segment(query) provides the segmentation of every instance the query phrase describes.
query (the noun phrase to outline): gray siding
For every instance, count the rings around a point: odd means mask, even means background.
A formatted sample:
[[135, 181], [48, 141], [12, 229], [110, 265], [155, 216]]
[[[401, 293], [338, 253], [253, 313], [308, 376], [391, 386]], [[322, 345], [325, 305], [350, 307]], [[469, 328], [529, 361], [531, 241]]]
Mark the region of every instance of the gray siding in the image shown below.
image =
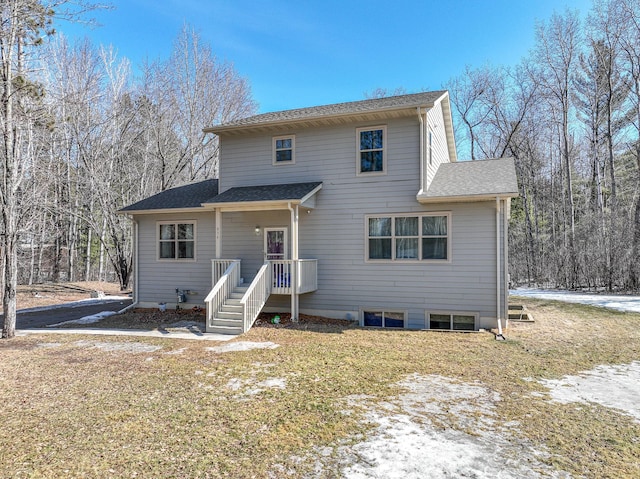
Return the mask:
[[[425, 310], [467, 311], [480, 314], [482, 327], [495, 327], [496, 297], [495, 202], [422, 206], [416, 200], [419, 185], [419, 120], [415, 117], [364, 124], [273, 132], [273, 136], [284, 134], [296, 134], [296, 162], [291, 165], [272, 165], [271, 156], [272, 135], [224, 137], [222, 141], [221, 191], [237, 186], [304, 181], [323, 181], [323, 189], [318, 193], [316, 208], [300, 214], [300, 258], [318, 258], [318, 291], [300, 296], [301, 311], [320, 312], [334, 316], [358, 315], [362, 308], [379, 308], [408, 311], [410, 328], [425, 328]], [[372, 263], [365, 260], [365, 216], [373, 214], [396, 214], [429, 211], [452, 212], [452, 257], [450, 263], [406, 262]], [[255, 238], [254, 227], [290, 226], [289, 211], [263, 213], [223, 213], [222, 257], [242, 257], [245, 280], [251, 279], [262, 262], [262, 236]], [[356, 176], [356, 127], [387, 124], [387, 175]], [[441, 111], [428, 116], [434, 132], [434, 164], [448, 160], [444, 127], [438, 120]], [[268, 305], [272, 308], [288, 307], [289, 297], [272, 297]]]
[[[480, 318], [480, 327], [495, 327], [496, 309], [496, 201], [431, 205], [422, 205], [415, 199], [420, 187], [420, 125], [417, 114], [406, 118], [338, 126], [276, 130], [271, 134], [245, 134], [221, 137], [220, 192], [234, 187], [299, 182], [322, 181], [324, 185], [317, 195], [314, 210], [301, 208], [299, 218], [299, 257], [318, 259], [318, 291], [300, 296], [300, 311], [337, 317], [358, 317], [364, 308], [407, 311], [409, 328], [425, 328], [425, 311], [475, 312]], [[188, 214], [138, 215], [140, 244], [139, 299], [142, 303], [175, 302], [175, 288], [189, 289], [198, 293], [189, 297], [190, 304], [201, 304], [211, 287], [211, 260], [215, 254], [214, 211], [206, 213]], [[368, 262], [365, 257], [366, 215], [417, 213], [446, 212], [451, 214], [451, 257], [449, 262]], [[222, 212], [221, 257], [227, 259], [242, 258], [242, 275], [248, 283], [264, 261], [264, 227], [288, 227], [289, 258], [291, 251], [291, 217], [289, 210], [279, 211]], [[156, 221], [197, 219], [197, 262], [159, 262], [156, 257]], [[387, 126], [387, 170], [385, 175], [356, 176], [356, 129], [361, 126]], [[434, 162], [427, 172], [430, 179], [439, 163], [449, 161], [441, 109], [439, 104], [426, 116], [434, 134]], [[296, 164], [272, 165], [272, 136], [296, 134]], [[287, 310], [291, 300], [286, 296], [272, 296], [268, 304], [271, 309]], [[503, 208], [500, 237], [506, 226], [506, 212]], [[260, 235], [255, 234], [255, 226], [260, 227]], [[502, 308], [507, 298], [502, 294]]]
[[[169, 308], [175, 307], [176, 301], [176, 288], [184, 290], [190, 290], [195, 294], [188, 295], [188, 306], [198, 305], [202, 306], [205, 298], [211, 288], [211, 259], [215, 257], [214, 230], [215, 216], [214, 212], [192, 214], [177, 214], [173, 213], [148, 215], [135, 215], [139, 225], [138, 233], [139, 237], [138, 270], [138, 301], [144, 306], [154, 306], [161, 302], [166, 302]], [[157, 221], [179, 221], [196, 220], [196, 261], [158, 261], [157, 256]]]
[[[427, 124], [432, 133], [432, 161], [429, 163], [428, 152], [425, 156], [426, 164], [426, 178], [427, 184], [425, 190], [426, 191], [431, 183], [440, 164], [450, 162], [449, 151], [447, 147], [447, 142], [442, 108], [441, 103], [437, 103], [427, 114]], [[428, 129], [425, 137], [425, 148], [428, 148]]]

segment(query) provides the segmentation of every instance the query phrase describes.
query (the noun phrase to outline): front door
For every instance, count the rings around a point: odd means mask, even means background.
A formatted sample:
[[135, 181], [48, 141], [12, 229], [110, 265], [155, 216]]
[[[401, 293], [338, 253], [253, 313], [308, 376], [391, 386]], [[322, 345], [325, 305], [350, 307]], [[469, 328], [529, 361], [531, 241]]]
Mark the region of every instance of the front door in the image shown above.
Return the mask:
[[287, 228], [279, 228], [264, 228], [264, 243], [265, 261], [276, 260], [283, 260], [287, 259]]

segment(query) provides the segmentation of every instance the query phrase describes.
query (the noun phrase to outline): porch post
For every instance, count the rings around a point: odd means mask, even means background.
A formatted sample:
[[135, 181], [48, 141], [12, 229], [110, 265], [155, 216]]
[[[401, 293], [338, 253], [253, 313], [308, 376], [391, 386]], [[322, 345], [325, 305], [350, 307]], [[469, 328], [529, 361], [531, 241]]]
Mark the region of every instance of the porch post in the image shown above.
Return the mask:
[[298, 204], [293, 209], [290, 202], [288, 206], [291, 212], [292, 248], [292, 256], [291, 279], [290, 278], [291, 286], [291, 319], [294, 323], [298, 321], [299, 311], [299, 307], [298, 302], [299, 300], [297, 284], [298, 280], [298, 261], [299, 257], [298, 246], [298, 225], [299, 215]]
[[215, 210], [215, 251], [216, 259], [221, 259], [221, 244], [222, 222], [222, 218], [221, 211], [218, 207]]

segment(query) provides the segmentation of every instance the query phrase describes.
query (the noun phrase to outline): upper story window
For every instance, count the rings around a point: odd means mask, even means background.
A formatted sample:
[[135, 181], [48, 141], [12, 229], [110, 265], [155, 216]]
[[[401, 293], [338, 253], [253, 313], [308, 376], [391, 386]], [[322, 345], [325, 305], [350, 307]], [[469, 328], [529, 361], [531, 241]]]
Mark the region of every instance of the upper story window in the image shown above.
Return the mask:
[[290, 136], [273, 137], [273, 164], [290, 164], [295, 163], [295, 135], [288, 135]]
[[158, 225], [158, 259], [163, 260], [195, 260], [195, 242], [196, 226], [195, 222], [160, 222]]
[[379, 126], [375, 127], [358, 128], [356, 131], [357, 151], [357, 175], [372, 174], [383, 174], [386, 170], [386, 126]]
[[371, 216], [367, 218], [367, 246], [366, 259], [373, 261], [438, 260], [447, 261], [449, 257], [450, 240], [449, 213], [429, 213], [431, 214], [413, 215]]

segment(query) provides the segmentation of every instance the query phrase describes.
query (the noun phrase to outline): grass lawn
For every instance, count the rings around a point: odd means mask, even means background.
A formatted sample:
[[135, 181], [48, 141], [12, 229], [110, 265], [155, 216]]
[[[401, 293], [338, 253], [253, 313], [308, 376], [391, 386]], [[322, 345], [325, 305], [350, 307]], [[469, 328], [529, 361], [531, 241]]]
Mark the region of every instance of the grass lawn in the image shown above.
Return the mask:
[[[640, 359], [640, 315], [540, 300], [523, 300], [537, 322], [530, 324], [512, 324], [503, 343], [488, 333], [452, 333], [364, 329], [351, 326], [302, 324], [297, 327], [257, 327], [225, 346], [241, 341], [272, 343], [279, 347], [222, 353], [208, 349], [219, 343], [145, 338], [62, 335], [28, 335], [0, 343], [0, 477], [144, 477], [155, 478], [212, 477], [248, 478], [287, 477], [340, 477], [343, 468], [337, 447], [361, 442], [374, 433], [374, 425], [363, 420], [375, 405], [387, 405], [403, 392], [400, 382], [417, 377], [443, 377], [461, 383], [483, 387], [497, 396], [494, 422], [513, 425], [508, 440], [541, 451], [542, 477], [555, 470], [586, 477], [640, 477], [640, 422], [602, 405], [550, 402], [548, 390], [536, 380], [555, 379], [606, 364], [624, 364]], [[452, 404], [448, 413], [422, 416], [444, 434], [457, 431], [470, 437], [482, 433], [460, 418]]]

